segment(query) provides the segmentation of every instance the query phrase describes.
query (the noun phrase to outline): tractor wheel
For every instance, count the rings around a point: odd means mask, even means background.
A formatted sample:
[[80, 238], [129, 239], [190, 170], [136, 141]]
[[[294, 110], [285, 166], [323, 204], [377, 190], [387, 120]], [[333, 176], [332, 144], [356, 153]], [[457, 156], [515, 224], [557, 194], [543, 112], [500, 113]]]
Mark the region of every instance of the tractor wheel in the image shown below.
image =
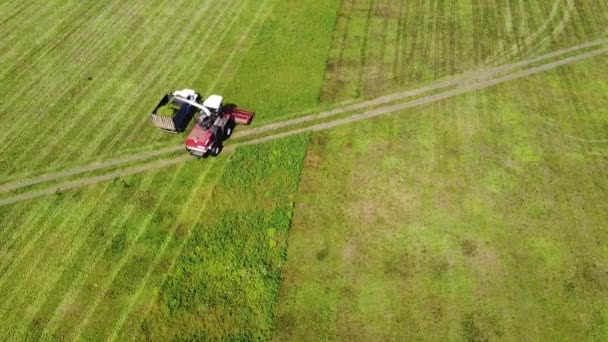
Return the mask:
[[218, 156], [220, 152], [220, 146], [214, 146], [211, 151], [213, 156]]
[[226, 129], [225, 136], [226, 134], [226, 138], [229, 138], [232, 134], [232, 127], [230, 126], [229, 125]]

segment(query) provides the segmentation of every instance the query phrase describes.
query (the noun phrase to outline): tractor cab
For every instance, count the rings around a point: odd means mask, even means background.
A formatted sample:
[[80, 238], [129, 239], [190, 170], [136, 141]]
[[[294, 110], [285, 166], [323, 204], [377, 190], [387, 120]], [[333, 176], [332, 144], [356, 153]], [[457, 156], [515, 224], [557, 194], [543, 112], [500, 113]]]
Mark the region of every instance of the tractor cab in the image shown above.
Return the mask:
[[223, 103], [223, 97], [218, 95], [211, 95], [203, 102], [203, 106], [207, 108], [213, 116], [220, 115]]

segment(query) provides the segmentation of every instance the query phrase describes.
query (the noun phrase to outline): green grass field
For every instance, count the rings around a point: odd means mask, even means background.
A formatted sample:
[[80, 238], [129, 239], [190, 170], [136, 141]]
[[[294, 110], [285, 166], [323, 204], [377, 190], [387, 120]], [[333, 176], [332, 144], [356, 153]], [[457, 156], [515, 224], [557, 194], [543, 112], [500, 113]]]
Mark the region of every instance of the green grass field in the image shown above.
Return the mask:
[[[0, 340], [367, 340], [608, 340], [607, 184], [604, 174], [608, 166], [608, 57], [601, 56], [432, 104], [321, 132], [307, 133], [222, 153], [217, 159], [194, 160], [0, 207]], [[140, 154], [183, 144], [184, 136], [161, 133], [148, 120], [150, 112], [166, 92], [180, 88], [223, 94], [228, 101], [256, 111], [255, 127], [438, 82], [460, 74], [522, 60], [607, 36], [608, 2], [601, 0], [483, 1], [329, 0], [123, 1], [59, 0], [23, 2], [8, 0], [0, 13], [0, 94], [0, 184], [118, 157]], [[162, 160], [168, 154], [135, 161], [3, 193], [0, 198]], [[324, 123], [362, 111], [353, 110]]]
[[296, 207], [276, 322], [277, 340], [306, 340], [312, 330], [320, 340], [598, 340], [608, 340], [608, 241], [608, 181], [602, 175], [608, 167], [608, 63], [608, 57], [601, 58], [449, 101], [313, 136], [296, 200]]

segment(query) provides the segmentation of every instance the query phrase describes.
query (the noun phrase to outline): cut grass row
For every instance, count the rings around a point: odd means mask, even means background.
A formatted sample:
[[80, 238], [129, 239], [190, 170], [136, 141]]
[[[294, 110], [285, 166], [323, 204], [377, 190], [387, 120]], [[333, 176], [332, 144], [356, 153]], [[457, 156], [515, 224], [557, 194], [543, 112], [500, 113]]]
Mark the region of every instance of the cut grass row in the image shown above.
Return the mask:
[[604, 340], [608, 338], [607, 265], [606, 235], [608, 184], [602, 174], [608, 165], [608, 142], [605, 138], [608, 125], [608, 70], [605, 58], [598, 58], [406, 112], [313, 135], [298, 192], [275, 328], [275, 340], [305, 340], [314, 331], [317, 340], [493, 340], [497, 339], [564, 340]]

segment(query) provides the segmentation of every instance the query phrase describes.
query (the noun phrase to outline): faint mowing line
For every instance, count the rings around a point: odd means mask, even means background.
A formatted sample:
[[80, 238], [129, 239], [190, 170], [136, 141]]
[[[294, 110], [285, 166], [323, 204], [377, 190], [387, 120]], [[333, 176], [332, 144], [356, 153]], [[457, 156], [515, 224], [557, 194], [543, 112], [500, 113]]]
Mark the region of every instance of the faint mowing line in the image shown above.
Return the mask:
[[[143, 315], [142, 320], [147, 317], [153, 305], [155, 300], [156, 300], [163, 285], [171, 271], [173, 270], [178, 259], [189, 240], [191, 236], [193, 228], [187, 231], [187, 235], [182, 241], [178, 248], [174, 258], [173, 258], [169, 267], [169, 271], [164, 274], [162, 278], [161, 286], [155, 289], [148, 302], [148, 307]], [[209, 191], [207, 196], [201, 206], [203, 209], [206, 208], [209, 202], [213, 195], [215, 189], [216, 183], [213, 189]], [[221, 178], [223, 172], [228, 165], [230, 161], [229, 159], [222, 167], [222, 172], [219, 172], [219, 175], [217, 179], [217, 183]], [[200, 210], [198, 218], [194, 222], [193, 226], [199, 222], [205, 210]], [[229, 150], [233, 150], [235, 148], [230, 146]]]
[[[110, 120], [104, 121], [102, 116], [100, 116], [103, 129], [96, 125], [86, 127], [92, 129], [98, 128], [94, 134], [98, 139], [88, 139], [86, 132], [91, 132], [84, 130], [76, 136], [76, 146], [84, 140], [88, 144], [82, 147], [82, 152], [86, 151], [90, 154], [95, 153], [96, 149], [103, 145], [114, 146], [114, 143], [106, 143], [105, 139], [113, 136], [117, 137], [113, 140], [115, 143], [124, 131], [131, 129], [131, 135], [137, 133], [138, 129], [133, 129], [133, 124], [141, 115], [132, 115], [127, 119], [120, 115], [112, 115]], [[111, 104], [111, 108], [105, 108], [99, 112], [106, 113], [119, 112], [117, 113], [133, 112], [138, 113], [137, 108], [141, 106], [139, 100], [144, 92], [152, 86], [156, 84], [165, 84], [167, 77], [171, 76], [169, 68], [161, 69], [156, 72], [148, 72], [145, 78], [140, 81], [140, 86], [136, 89], [134, 93], [125, 96], [125, 101], [121, 104]], [[180, 31], [175, 32], [176, 37], [171, 37], [160, 44], [164, 46], [168, 44], [176, 51], [182, 51], [193, 35], [200, 27], [200, 22], [199, 18], [203, 18], [212, 9], [211, 5], [218, 3], [213, 1], [206, 1], [205, 6], [201, 6], [197, 12], [191, 15], [190, 26]], [[141, 68], [141, 72], [145, 74], [147, 70], [154, 67], [156, 59], [148, 59], [147, 67]], [[79, 153], [75, 151], [68, 155], [69, 151], [65, 151], [61, 155], [70, 158], [79, 156]], [[207, 35], [198, 43], [202, 45], [206, 43]], [[114, 123], [121, 118], [123, 118], [120, 126]], [[121, 129], [112, 135], [112, 130], [117, 130], [117, 126]], [[182, 37], [177, 41], [177, 37]], [[124, 142], [126, 139], [120, 139]]]
[[[20, 131], [7, 133], [5, 136], [14, 136], [13, 140], [3, 146], [3, 153], [11, 149], [19, 142], [24, 130], [35, 131], [39, 129], [46, 131], [58, 130], [57, 125], [64, 124], [61, 130], [66, 130], [65, 121], [55, 119], [51, 125], [47, 125], [43, 128], [39, 126], [47, 123], [43, 120], [38, 120], [29, 125], [32, 121], [26, 121]], [[44, 108], [53, 107], [59, 102], [64, 100], [69, 91], [69, 86], [70, 82], [74, 82], [77, 76], [73, 76], [62, 81], [66, 83], [54, 98], [44, 104]], [[108, 70], [115, 66], [115, 63], [121, 54], [118, 52], [114, 55], [113, 59], [98, 71], [98, 75], [102, 75]], [[39, 134], [34, 140], [29, 142], [29, 150], [25, 150], [20, 160], [31, 150], [37, 147], [39, 140], [43, 138]], [[83, 97], [94, 85], [88, 84], [78, 90], [74, 98]], [[106, 48], [112, 43], [103, 44], [104, 40], [99, 39], [89, 50], [93, 53], [99, 45]], [[124, 20], [120, 26], [116, 31], [115, 35], [119, 35], [124, 29], [125, 31], [131, 22]], [[65, 117], [71, 111], [76, 111], [71, 107], [67, 107], [55, 117], [61, 118]], [[91, 57], [89, 62], [83, 64], [82, 68], [85, 69], [99, 61]], [[128, 49], [131, 45], [130, 43], [138, 37], [132, 35], [128, 44], [124, 45], [121, 51]], [[47, 72], [52, 71], [55, 65], [53, 60], [47, 64]], [[59, 84], [51, 82], [46, 87], [59, 87]], [[76, 121], [79, 115], [72, 115], [70, 123]], [[75, 48], [69, 52], [74, 53], [78, 51], [78, 44], [73, 44]], [[80, 101], [78, 106], [79, 112], [82, 110]], [[142, 1], [140, 6], [145, 6]], [[42, 135], [47, 139], [50, 137]], [[49, 144], [47, 140], [47, 149]], [[136, 7], [135, 11], [139, 10]], [[26, 92], [29, 88], [24, 90]]]
[[[183, 169], [185, 164], [182, 164], [177, 171], [172, 174], [173, 176], [172, 180], [166, 184], [167, 186], [159, 197], [153, 208], [151, 208], [150, 213], [146, 218], [147, 224], [140, 224], [137, 234], [133, 239], [126, 254], [121, 257], [118, 265], [112, 269], [112, 273], [109, 280], [100, 291], [105, 294], [108, 286], [110, 286], [114, 278], [124, 265], [127, 259], [129, 259], [132, 251], [141, 236], [145, 231], [152, 217], [164, 200]], [[53, 315], [45, 327], [42, 333], [43, 337], [51, 333], [49, 329], [57, 329], [62, 317], [61, 308], [67, 305], [67, 300], [74, 299], [78, 296], [74, 292], [72, 296], [65, 296], [63, 301], [56, 309]], [[73, 291], [80, 294], [87, 281], [85, 281], [76, 289]], [[89, 318], [92, 313], [91, 306], [90, 305], [87, 310], [89, 312], [84, 316]], [[96, 296], [94, 303], [98, 303], [101, 297], [102, 296]], [[75, 340], [78, 336], [78, 332], [72, 339]], [[82, 325], [82, 320], [79, 326], [80, 328]]]
[[[56, 152], [55, 146], [61, 145], [62, 141], [69, 133], [73, 132], [74, 128], [83, 120], [88, 112], [98, 102], [92, 102], [86, 107], [82, 107], [78, 109], [79, 115], [73, 115], [67, 124], [61, 120], [55, 120], [51, 126], [46, 128], [46, 131], [57, 132], [50, 137], [45, 135], [40, 135], [29, 143], [29, 147], [15, 163], [18, 166], [24, 159], [29, 157], [30, 151], [34, 152], [44, 138], [47, 146], [46, 154], [40, 154], [36, 161], [29, 161], [35, 165], [39, 165], [41, 160]], [[129, 72], [133, 65], [142, 55], [148, 47], [155, 43], [148, 38], [145, 44], [138, 46], [138, 51], [130, 56], [128, 63], [121, 63], [121, 76], [124, 77]], [[117, 90], [115, 84], [111, 82], [107, 82], [102, 89], [97, 95], [106, 94], [107, 91]], [[159, 44], [162, 46], [166, 45], [172, 37], [168, 36]], [[62, 117], [67, 115], [67, 110], [57, 116]], [[77, 133], [76, 140], [85, 133], [81, 132]], [[96, 123], [104, 118], [98, 115]], [[125, 100], [127, 100], [125, 94], [120, 93]], [[155, 23], [161, 27], [165, 24]], [[115, 65], [107, 65], [108, 69]], [[57, 126], [64, 124], [61, 129]], [[111, 100], [107, 105], [112, 105]], [[207, 5], [212, 1], [206, 1]], [[183, 37], [188, 36], [184, 32]], [[151, 64], [153, 59], [149, 59]], [[167, 22], [170, 19], [166, 18]], [[107, 107], [103, 107], [105, 110]]]
[[[9, 273], [11, 276], [18, 266], [34, 247], [40, 239], [42, 239], [47, 227], [52, 224], [54, 219], [60, 214], [63, 214], [63, 208], [67, 206], [70, 201], [66, 200], [62, 203], [60, 208], [56, 209], [52, 216], [52, 219], [46, 221], [42, 227], [38, 227], [38, 231], [35, 235], [24, 247], [21, 254], [13, 261], [9, 270], [0, 279], [0, 289], [9, 278]], [[71, 219], [74, 214], [83, 214], [78, 212], [72, 212], [72, 213], [63, 217], [61, 225]], [[51, 241], [55, 236], [59, 234], [60, 229], [57, 227], [55, 231], [50, 237], [44, 236]], [[44, 255], [38, 253], [39, 256], [34, 264], [38, 264]], [[11, 304], [7, 301], [4, 301], [2, 309], [2, 313], [6, 309], [6, 305]], [[103, 199], [103, 196], [98, 196], [96, 200], [95, 204]], [[28, 275], [36, 269], [34, 268], [28, 272]], [[103, 195], [107, 189], [107, 185], [101, 195]], [[95, 207], [95, 205], [91, 206], [91, 210]], [[87, 215], [91, 212], [87, 211], [85, 215]]]
[[[127, 205], [122, 209], [120, 214], [114, 217], [110, 225], [115, 228], [111, 235], [106, 238], [102, 245], [87, 256], [83, 268], [68, 286], [56, 308], [65, 307], [69, 300], [73, 300], [75, 292], [80, 290], [85, 284], [88, 277], [100, 261], [109, 246], [114, 240], [125, 224], [131, 217], [136, 207], [135, 205]], [[27, 318], [30, 322], [37, 317], [42, 307], [47, 301], [48, 290], [44, 297], [39, 297], [35, 305], [34, 313]], [[139, 186], [135, 192], [136, 194], [148, 189], [157, 175], [153, 174], [145, 178], [144, 182]], [[62, 275], [61, 275], [53, 282], [55, 287]], [[73, 267], [76, 262], [73, 260], [70, 267]]]
[[[9, 251], [13, 248], [12, 246], [20, 244], [22, 240], [29, 236], [32, 231], [37, 228], [37, 224], [32, 224], [32, 222], [38, 223], [41, 219], [48, 211], [54, 203], [54, 199], [48, 198], [43, 209], [36, 206], [29, 207], [30, 210], [29, 215], [25, 221], [16, 228], [10, 238], [3, 239], [3, 248], [0, 252], [0, 260], [4, 259], [8, 262], [9, 260], [16, 252], [9, 256]], [[0, 271], [0, 279], [6, 274]], [[12, 263], [15, 260], [11, 260]], [[1, 267], [6, 265], [0, 265]], [[26, 227], [22, 229], [21, 227]]]
[[18, 0], [9, 3], [4, 5], [7, 7], [12, 4], [17, 4], [11, 8], [5, 8], [3, 12], [7, 13], [13, 10], [12, 13], [10, 13], [5, 17], [0, 20], [0, 25], [4, 25], [13, 19], [18, 18], [17, 16], [25, 12], [34, 5], [33, 1], [29, 2]]
[[[196, 199], [196, 195], [199, 195], [199, 190], [207, 179], [207, 176], [213, 164], [213, 160], [207, 167], [204, 173], [198, 178], [196, 183], [191, 189], [190, 195], [183, 206], [178, 218], [174, 224], [174, 228], [165, 240], [159, 251], [157, 251], [156, 256], [139, 286], [129, 301], [126, 308], [121, 311], [119, 319], [114, 325], [112, 329], [112, 333], [107, 340], [114, 341], [125, 323], [135, 304], [139, 299], [151, 276], [153, 271], [157, 268], [164, 256], [166, 250], [175, 237], [176, 232], [184, 217], [186, 212], [190, 211], [192, 202]], [[197, 206], [197, 210], [201, 212], [205, 209], [206, 200], [212, 195], [208, 194], [202, 207]]]
[[[59, 41], [52, 44], [50, 42], [46, 45], [38, 46], [38, 51], [35, 52], [43, 51], [35, 60], [28, 60], [26, 68], [12, 79], [20, 79], [26, 76], [38, 62], [43, 60], [48, 54], [54, 51], [81, 28], [89, 19], [95, 15], [97, 8], [92, 6], [85, 7], [85, 11], [68, 23], [61, 22], [58, 26], [68, 25], [65, 31], [61, 31], [57, 40]], [[67, 63], [66, 59], [60, 57], [50, 58], [45, 65], [46, 69], [38, 72], [26, 86], [18, 90], [12, 89], [12, 94], [25, 94], [40, 83], [40, 79], [44, 79], [49, 72], [55, 71], [57, 66], [54, 62], [61, 61]], [[77, 41], [72, 44], [70, 52], [81, 50], [81, 54], [84, 45], [79, 41], [87, 42], [95, 40], [89, 35], [79, 35]], [[49, 82], [38, 94], [38, 98], [34, 97], [30, 100], [38, 100], [47, 94], [47, 89], [53, 86], [58, 87], [56, 83]], [[4, 106], [0, 109], [0, 113], [5, 111], [22, 98], [19, 96], [15, 96], [7, 103], [3, 103]], [[6, 81], [6, 78], [16, 67], [0, 76], [1, 81]], [[99, 7], [103, 8], [103, 2], [98, 2]], [[29, 49], [28, 54], [35, 46]], [[46, 32], [53, 32], [50, 29]], [[27, 123], [27, 119], [23, 120]], [[90, 16], [85, 16], [90, 13]]]
[[[23, 39], [23, 31], [14, 29], [11, 33], [3, 36], [1, 48], [4, 50], [12, 49], [19, 50], [28, 43], [31, 45], [20, 56], [13, 56], [14, 64], [4, 66], [6, 68], [0, 76], [0, 83], [5, 82], [5, 77], [11, 73], [20, 60], [23, 60], [26, 55], [33, 51], [36, 52], [41, 51], [39, 46], [37, 51], [35, 51], [37, 46]], [[68, 2], [66, 1], [63, 6], [54, 6], [54, 1], [46, 1], [46, 7], [40, 8], [35, 12], [41, 15], [30, 18], [28, 22], [22, 22], [22, 24], [46, 25], [48, 21], [56, 20], [55, 17], [62, 13], [64, 9], [68, 9], [75, 10], [75, 7], [70, 7]], [[52, 31], [55, 27], [59, 26], [64, 22], [59, 22], [48, 29], [43, 37], [36, 37], [42, 40], [47, 40], [56, 32]], [[50, 12], [49, 8], [54, 8], [54, 11]], [[19, 40], [23, 44], [16, 44]], [[65, 15], [65, 20], [70, 15]], [[44, 17], [44, 21], [38, 20]], [[34, 1], [29, 2], [33, 5]], [[27, 68], [32, 67], [29, 64]], [[25, 1], [21, 1], [22, 3], [26, 3]]]
[[134, 239], [127, 252], [120, 260], [109, 276], [108, 281], [103, 286], [101, 290], [92, 301], [92, 305], [88, 306], [87, 310], [79, 324], [74, 329], [74, 339], [78, 339], [82, 332], [89, 322], [95, 311], [95, 310], [102, 300], [120, 272], [131, 258], [134, 250], [142, 236], [145, 234], [151, 223], [154, 214], [166, 199], [167, 195], [172, 189], [173, 185], [179, 178], [184, 169], [185, 164], [181, 164], [179, 170], [174, 173], [174, 177], [171, 183], [167, 185], [164, 192], [148, 216], [140, 226]]
[[[207, 52], [206, 57], [203, 62], [199, 65], [200, 70], [205, 68], [214, 54], [221, 45], [224, 38], [233, 25], [247, 3], [243, 2], [237, 14], [233, 18], [231, 22], [225, 27], [219, 38], [212, 35], [213, 31], [207, 30], [202, 40], [193, 56], [197, 56], [201, 52], [203, 48], [207, 48], [206, 44], [204, 44], [208, 39], [212, 38], [215, 40], [215, 44], [213, 48]], [[140, 130], [143, 124], [149, 123], [149, 120], [142, 120], [136, 115], [123, 129], [120, 134], [117, 134], [107, 145], [111, 149], [120, 143], [129, 139], [134, 134]], [[223, 11], [215, 17], [220, 20], [225, 15], [227, 10], [234, 7], [229, 5], [223, 7]], [[132, 132], [126, 139], [121, 137], [123, 133], [128, 130]], [[183, 76], [182, 71], [178, 76], [173, 78], [176, 80]], [[217, 27], [219, 23], [217, 24], [212, 24], [211, 27]], [[165, 74], [162, 81], [170, 75]], [[131, 106], [136, 106], [138, 103], [132, 103]], [[94, 149], [99, 148], [98, 144]], [[216, 77], [220, 77], [219, 73]], [[239, 2], [236, 0], [235, 4]], [[112, 127], [110, 124], [108, 127]], [[174, 81], [169, 82], [173, 83]]]
[[[25, 118], [20, 122], [14, 122], [9, 129], [5, 131], [0, 140], [5, 142], [2, 147], [2, 152], [6, 152], [16, 145], [25, 131], [36, 131], [39, 126], [47, 123], [43, 120], [32, 121]], [[63, 100], [69, 90], [69, 85], [78, 77], [73, 74], [70, 78], [63, 79], [61, 85], [55, 82], [49, 82], [46, 87], [49, 88], [57, 88], [61, 87], [59, 94], [49, 101], [44, 103], [44, 109], [55, 105], [59, 101]], [[55, 64], [56, 60], [50, 59], [46, 65], [46, 69], [36, 77], [23, 89], [19, 90], [11, 90], [16, 94], [26, 93], [35, 87], [35, 83], [44, 78], [46, 74], [55, 70], [56, 66]], [[15, 95], [9, 105], [5, 106], [0, 112], [1, 113], [8, 108], [13, 106], [21, 97]], [[54, 129], [58, 122], [62, 124], [63, 120], [55, 120], [51, 127], [45, 126], [44, 131]], [[73, 44], [72, 50], [68, 53], [73, 53], [83, 48], [78, 44]], [[96, 47], [102, 44], [103, 40], [98, 40], [89, 50], [94, 51]], [[44, 94], [51, 92], [43, 88], [39, 97], [40, 99], [45, 100]], [[75, 96], [80, 96], [84, 91], [92, 86], [84, 86]], [[93, 57], [89, 62], [84, 64], [83, 68], [88, 67], [96, 61]], [[66, 108], [58, 117], [62, 119], [70, 108]], [[112, 67], [114, 63], [109, 63], [100, 73]], [[117, 34], [129, 24], [125, 22], [121, 29], [117, 30]], [[93, 40], [93, 38], [85, 35], [83, 39]], [[32, 146], [36, 147], [35, 143], [29, 142]], [[11, 136], [13, 137], [11, 141], [6, 141]], [[36, 104], [33, 108], [38, 108]]]
[[[229, 56], [218, 73], [218, 76], [223, 75], [226, 71], [228, 67], [232, 62], [237, 52], [248, 37], [247, 37], [249, 33], [253, 27], [257, 22], [262, 14], [267, 5], [269, 0], [264, 0], [264, 1], [256, 13], [253, 20], [251, 22], [247, 27], [245, 31], [242, 35]], [[206, 92], [209, 93], [217, 84], [221, 77], [216, 77], [213, 83], [207, 88]]]
[[[53, 243], [58, 238], [63, 237], [61, 233], [63, 228], [69, 228], [68, 223], [75, 221], [87, 221], [92, 216], [99, 216], [112, 205], [117, 198], [118, 193], [113, 194], [110, 200], [106, 200], [101, 207], [96, 204], [104, 199], [103, 194], [109, 189], [109, 183], [101, 195], [95, 197], [95, 205], [90, 206], [88, 210], [82, 212], [78, 210], [72, 212], [78, 214], [77, 216], [71, 215], [66, 216], [59, 225], [55, 228], [55, 232], [50, 236], [48, 240], [44, 242], [52, 251], [57, 244]], [[69, 260], [72, 260], [86, 240], [87, 235], [82, 236], [78, 239], [79, 233], [76, 229], [66, 230], [71, 233], [66, 236], [70, 241], [70, 247], [65, 254], [61, 256], [61, 265]], [[33, 276], [34, 272], [40, 271], [46, 269], [40, 266], [45, 260], [45, 255], [40, 252], [37, 259], [26, 273], [21, 282], [27, 284], [29, 279]], [[14, 306], [14, 302], [19, 297], [13, 294], [10, 301], [6, 301], [0, 309], [0, 317], [4, 321], [4, 316], [9, 308]], [[61, 276], [61, 268], [53, 269], [54, 277]], [[18, 307], [24, 307], [23, 302], [24, 298], [20, 298], [23, 300], [15, 306]], [[89, 233], [93, 227], [88, 227]], [[25, 286], [20, 289], [26, 289], [29, 287]], [[5, 321], [12, 321], [10, 318]], [[18, 312], [14, 312], [16, 315]]]

